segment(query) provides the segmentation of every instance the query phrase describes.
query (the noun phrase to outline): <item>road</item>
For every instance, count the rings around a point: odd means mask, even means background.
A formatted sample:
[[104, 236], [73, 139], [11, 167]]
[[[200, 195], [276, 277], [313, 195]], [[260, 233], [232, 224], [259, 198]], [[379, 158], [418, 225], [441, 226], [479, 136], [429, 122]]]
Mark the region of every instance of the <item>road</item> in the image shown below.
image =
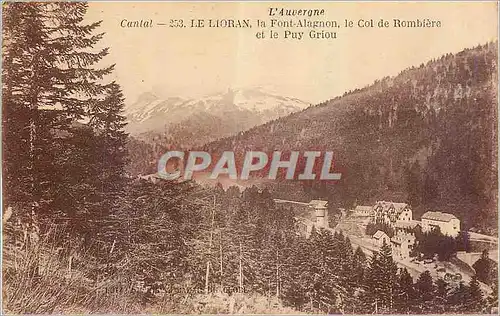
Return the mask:
[[469, 239], [472, 241], [479, 241], [489, 243], [498, 244], [498, 238], [496, 237], [486, 235], [473, 232], [469, 232]]

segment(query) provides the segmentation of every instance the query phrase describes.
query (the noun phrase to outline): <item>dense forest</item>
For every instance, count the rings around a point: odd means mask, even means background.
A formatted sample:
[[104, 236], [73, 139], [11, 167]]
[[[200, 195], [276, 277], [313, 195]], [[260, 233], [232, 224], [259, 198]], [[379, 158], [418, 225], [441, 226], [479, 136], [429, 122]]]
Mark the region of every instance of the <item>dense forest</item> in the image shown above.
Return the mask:
[[[411, 203], [417, 218], [428, 209], [438, 209], [455, 214], [460, 218], [465, 227], [496, 233], [497, 207], [497, 46], [496, 42], [461, 51], [456, 54], [449, 54], [403, 71], [397, 77], [386, 77], [365, 88], [347, 92], [343, 96], [321, 103], [316, 106], [207, 145], [204, 148], [216, 154], [226, 150], [236, 150], [242, 153], [251, 150], [272, 151], [313, 150], [334, 152], [334, 168], [344, 173], [340, 182], [329, 184], [316, 182], [302, 183], [296, 188], [290, 188], [284, 195], [292, 196], [308, 188], [314, 195], [322, 195], [340, 207], [349, 207], [357, 203], [367, 205], [373, 204], [377, 200], [390, 200]], [[282, 189], [272, 190], [283, 195]]]
[[[308, 239], [298, 234], [292, 210], [275, 204], [270, 190], [252, 187], [240, 192], [239, 188], [204, 187], [193, 182], [160, 181], [156, 183], [127, 176], [127, 169], [133, 157], [126, 152], [131, 139], [123, 131], [125, 120], [122, 114], [124, 99], [119, 83], [107, 80], [114, 70], [113, 65], [101, 67], [110, 50], [96, 48], [105, 35], [99, 32], [100, 22], [86, 24], [84, 18], [89, 4], [81, 2], [34, 3], [14, 2], [5, 4], [3, 10], [3, 105], [2, 110], [3, 180], [2, 257], [3, 307], [7, 313], [285, 313], [465, 313], [490, 312], [498, 302], [498, 292], [483, 293], [476, 276], [468, 283], [433, 280], [427, 271], [414, 280], [407, 271], [396, 267], [388, 244], [368, 258], [359, 248], [354, 250], [347, 236], [325, 230], [313, 231]], [[478, 101], [464, 101], [464, 108], [448, 119], [462, 120], [468, 102], [494, 102], [485, 95], [493, 89], [486, 84], [492, 78], [471, 78], [469, 94]], [[475, 125], [473, 131], [488, 133], [466, 146], [476, 146], [478, 168], [485, 166], [487, 138], [497, 136], [484, 125]], [[394, 140], [382, 132], [382, 126], [403, 126], [416, 120], [404, 121], [398, 105], [398, 119], [383, 121], [374, 130], [382, 143]], [[485, 60], [481, 67], [491, 67], [492, 45], [465, 52], [462, 56]], [[389, 156], [375, 150], [380, 148], [368, 142], [366, 146], [374, 151], [373, 160], [363, 162], [367, 169], [382, 164]], [[395, 153], [384, 185], [397, 178], [396, 172], [406, 156]], [[367, 125], [383, 115], [353, 107], [348, 117], [365, 117]], [[448, 131], [441, 123], [435, 125], [441, 141], [434, 150], [438, 154], [443, 146], [456, 146], [443, 141]], [[370, 88], [345, 97], [360, 103], [368, 101]], [[480, 202], [490, 194], [482, 187], [474, 188]], [[450, 65], [457, 57], [447, 57], [430, 65]], [[258, 135], [255, 131], [285, 123], [277, 121], [240, 136]], [[448, 172], [449, 165], [428, 162], [424, 167], [444, 168]], [[349, 121], [331, 120], [341, 131]], [[351, 143], [360, 155], [367, 154], [359, 143]], [[468, 186], [456, 188], [460, 194], [470, 193]], [[335, 106], [321, 105], [311, 111], [322, 111]], [[488, 121], [497, 116], [487, 117], [470, 109], [480, 118]], [[354, 197], [354, 189], [345, 190], [347, 197]], [[345, 152], [356, 150], [345, 142]], [[436, 183], [438, 193], [448, 188]], [[370, 98], [381, 104], [375, 92]], [[288, 119], [294, 119], [309, 112], [305, 111]], [[400, 133], [410, 133], [411, 129], [401, 128]], [[275, 128], [285, 134], [285, 125]], [[477, 137], [467, 126], [467, 135]], [[361, 137], [354, 129], [351, 137]], [[311, 139], [307, 130], [303, 141]], [[483, 106], [484, 112], [496, 110]], [[479, 265], [489, 265], [485, 258]], [[320, 123], [307, 126], [317, 129]], [[263, 133], [260, 140], [270, 139]], [[302, 128], [297, 123], [289, 128]], [[431, 69], [422, 67], [422, 73]]]
[[171, 149], [172, 151], [177, 147], [147, 142], [129, 135], [125, 148], [128, 154], [128, 159], [125, 168], [126, 174], [131, 177], [142, 175], [155, 174], [158, 170], [158, 161], [164, 153]]

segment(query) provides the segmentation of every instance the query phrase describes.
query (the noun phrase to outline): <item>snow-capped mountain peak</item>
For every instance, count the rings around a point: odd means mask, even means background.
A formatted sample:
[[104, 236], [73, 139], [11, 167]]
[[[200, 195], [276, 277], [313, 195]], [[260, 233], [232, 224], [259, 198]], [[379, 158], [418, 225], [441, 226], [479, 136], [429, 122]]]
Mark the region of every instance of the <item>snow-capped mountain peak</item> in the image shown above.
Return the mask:
[[245, 122], [241, 124], [242, 130], [264, 123], [268, 121], [304, 109], [311, 104], [294, 98], [287, 97], [259, 88], [231, 88], [225, 91], [204, 96], [200, 98], [187, 99], [178, 97], [161, 98], [151, 92], [142, 93], [136, 101], [125, 108], [125, 113], [129, 122], [127, 130], [133, 134], [139, 134], [151, 131], [164, 131], [169, 125], [179, 123], [193, 116], [199, 116], [205, 113], [224, 119], [228, 117], [237, 121], [239, 116], [243, 117]]

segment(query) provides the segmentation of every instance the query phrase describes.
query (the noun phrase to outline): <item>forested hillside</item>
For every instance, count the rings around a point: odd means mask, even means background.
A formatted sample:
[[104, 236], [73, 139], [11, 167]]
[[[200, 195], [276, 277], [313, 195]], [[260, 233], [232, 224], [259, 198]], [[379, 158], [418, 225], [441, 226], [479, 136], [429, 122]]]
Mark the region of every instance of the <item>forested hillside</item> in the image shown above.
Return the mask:
[[128, 175], [132, 177], [139, 175], [143, 175], [156, 173], [158, 168], [158, 161], [163, 154], [168, 151], [169, 148], [176, 148], [169, 146], [169, 147], [154, 143], [152, 144], [138, 139], [130, 135], [126, 144], [126, 149], [128, 154], [128, 158], [125, 170]]
[[497, 155], [497, 43], [490, 43], [454, 54], [449, 54], [403, 71], [396, 77], [386, 77], [365, 88], [347, 92], [342, 96], [228, 138], [210, 144], [205, 147], [215, 153], [225, 150], [236, 150], [240, 152], [251, 150], [271, 151], [276, 150], [326, 150], [334, 152], [335, 168], [343, 173], [342, 180], [326, 187], [319, 183], [310, 183], [306, 186], [317, 187], [316, 194], [327, 196], [340, 206], [352, 205], [356, 202], [368, 204], [377, 199], [386, 199], [409, 202], [417, 212], [417, 216], [428, 208], [436, 208], [456, 214], [464, 221], [466, 226], [484, 229], [496, 229]]

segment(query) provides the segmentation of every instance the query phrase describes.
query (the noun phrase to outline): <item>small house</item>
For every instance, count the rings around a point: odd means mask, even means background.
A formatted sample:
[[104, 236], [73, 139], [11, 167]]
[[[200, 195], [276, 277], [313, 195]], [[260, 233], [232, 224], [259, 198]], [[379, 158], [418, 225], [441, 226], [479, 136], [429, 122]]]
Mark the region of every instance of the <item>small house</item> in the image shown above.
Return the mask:
[[384, 243], [389, 244], [390, 244], [390, 238], [385, 232], [378, 230], [372, 237], [374, 241], [375, 244], [381, 247]]

